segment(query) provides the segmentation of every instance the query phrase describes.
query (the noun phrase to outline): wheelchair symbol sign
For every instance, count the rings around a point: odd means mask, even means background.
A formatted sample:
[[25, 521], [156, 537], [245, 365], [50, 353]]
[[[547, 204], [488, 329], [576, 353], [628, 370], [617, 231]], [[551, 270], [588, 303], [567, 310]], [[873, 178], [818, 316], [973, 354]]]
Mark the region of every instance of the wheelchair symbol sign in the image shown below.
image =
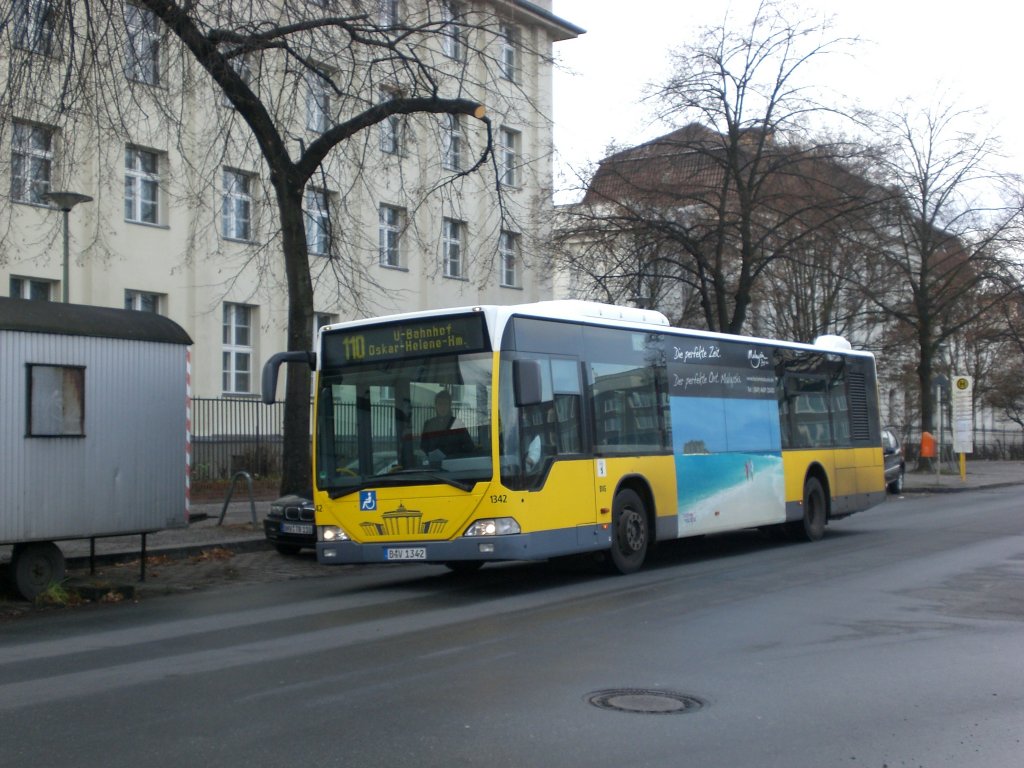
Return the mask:
[[377, 508], [377, 500], [376, 491], [360, 491], [360, 511], [375, 511]]

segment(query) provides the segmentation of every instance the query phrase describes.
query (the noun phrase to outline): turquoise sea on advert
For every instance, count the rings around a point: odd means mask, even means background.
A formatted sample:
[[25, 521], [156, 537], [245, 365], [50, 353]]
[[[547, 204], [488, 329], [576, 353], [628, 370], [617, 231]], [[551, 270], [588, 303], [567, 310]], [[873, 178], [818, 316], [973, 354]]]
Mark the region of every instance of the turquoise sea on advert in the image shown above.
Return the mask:
[[783, 463], [780, 453], [721, 453], [717, 454], [689, 454], [676, 456], [677, 479], [681, 532], [693, 528], [700, 530], [712, 530], [780, 522], [785, 519]]

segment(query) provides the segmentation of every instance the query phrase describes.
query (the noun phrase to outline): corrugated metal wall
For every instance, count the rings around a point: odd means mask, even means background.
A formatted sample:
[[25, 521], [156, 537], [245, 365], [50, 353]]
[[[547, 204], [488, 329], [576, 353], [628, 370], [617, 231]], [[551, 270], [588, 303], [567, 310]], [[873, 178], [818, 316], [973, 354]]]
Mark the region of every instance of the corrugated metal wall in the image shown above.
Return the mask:
[[[0, 331], [0, 542], [61, 539], [157, 530], [185, 525], [185, 437], [186, 427], [185, 346], [179, 345], [98, 338]], [[28, 363], [85, 367], [85, 437], [27, 437]]]

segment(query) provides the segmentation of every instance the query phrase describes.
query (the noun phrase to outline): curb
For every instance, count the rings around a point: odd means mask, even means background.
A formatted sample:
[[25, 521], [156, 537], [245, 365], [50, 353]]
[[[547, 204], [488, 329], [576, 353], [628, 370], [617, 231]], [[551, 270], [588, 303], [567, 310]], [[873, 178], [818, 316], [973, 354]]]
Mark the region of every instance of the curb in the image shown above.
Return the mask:
[[910, 488], [905, 486], [903, 490], [903, 495], [912, 494], [937, 493], [959, 493], [969, 491], [1003, 488], [1017, 486], [1024, 484], [1024, 480], [1020, 481], [1011, 481], [979, 485], [925, 486]]
[[[220, 548], [237, 554], [269, 550], [273, 546], [265, 539], [241, 539], [243, 540], [211, 541], [206, 543], [146, 549], [146, 557], [164, 556], [173, 559], [186, 559], [211, 549]], [[142, 549], [134, 551], [122, 551], [95, 555], [91, 561], [96, 565], [118, 565], [139, 561]], [[64, 558], [68, 569], [88, 568], [90, 564], [90, 557], [86, 555], [78, 555]]]

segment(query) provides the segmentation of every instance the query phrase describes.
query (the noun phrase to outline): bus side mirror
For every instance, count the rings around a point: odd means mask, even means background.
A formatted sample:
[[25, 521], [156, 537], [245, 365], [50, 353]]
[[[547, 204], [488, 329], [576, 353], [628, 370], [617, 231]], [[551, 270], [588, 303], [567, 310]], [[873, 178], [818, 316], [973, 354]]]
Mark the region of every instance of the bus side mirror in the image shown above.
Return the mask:
[[540, 363], [536, 360], [514, 360], [513, 365], [514, 393], [515, 405], [519, 407], [541, 404], [543, 393]]
[[316, 354], [308, 351], [291, 351], [276, 353], [269, 358], [262, 369], [261, 385], [262, 403], [269, 405], [275, 403], [279, 367], [284, 363], [299, 362], [309, 365], [311, 370], [316, 370]]

